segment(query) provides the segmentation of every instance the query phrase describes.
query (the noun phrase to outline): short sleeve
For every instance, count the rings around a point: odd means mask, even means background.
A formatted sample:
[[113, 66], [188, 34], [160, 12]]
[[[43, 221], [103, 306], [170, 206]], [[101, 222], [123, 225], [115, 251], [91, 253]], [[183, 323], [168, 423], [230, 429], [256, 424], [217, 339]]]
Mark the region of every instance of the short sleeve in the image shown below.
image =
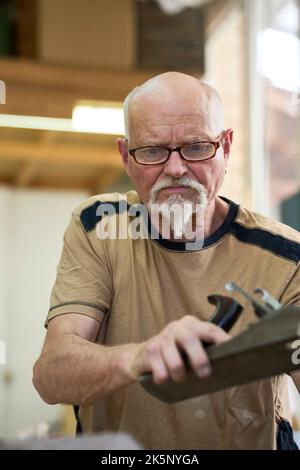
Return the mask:
[[64, 243], [62, 252], [58, 267], [55, 283], [52, 290], [49, 310], [45, 325], [47, 327], [50, 320], [56, 316], [68, 313], [76, 313], [89, 316], [101, 322], [110, 308], [111, 301], [112, 283], [105, 251], [103, 245], [103, 240], [97, 239], [95, 230], [92, 235], [87, 233], [81, 224], [80, 218], [73, 214], [64, 236]]

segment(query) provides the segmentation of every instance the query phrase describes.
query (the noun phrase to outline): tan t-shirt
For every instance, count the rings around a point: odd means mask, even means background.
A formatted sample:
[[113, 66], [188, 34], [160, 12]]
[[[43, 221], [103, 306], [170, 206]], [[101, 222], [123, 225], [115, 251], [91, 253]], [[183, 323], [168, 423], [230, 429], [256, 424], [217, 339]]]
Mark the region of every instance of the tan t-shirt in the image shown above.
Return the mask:
[[[77, 313], [95, 318], [101, 325], [97, 342], [106, 345], [113, 345], [144, 341], [162, 330], [167, 323], [190, 313], [203, 320], [208, 320], [215, 309], [206, 301], [209, 294], [229, 295], [224, 286], [227, 281], [234, 281], [249, 293], [256, 287], [261, 287], [284, 304], [300, 304], [300, 234], [291, 228], [252, 212], [229, 201], [230, 207], [227, 217], [219, 229], [206, 240], [202, 249], [188, 251], [186, 243], [173, 243], [165, 239], [99, 238], [99, 225], [109, 219], [98, 214], [104, 203], [111, 202], [117, 214], [110, 213], [109, 218], [115, 221], [117, 230], [123, 224], [137, 220], [137, 215], [128, 214], [128, 210], [140, 202], [136, 193], [132, 191], [123, 196], [117, 193], [92, 197], [75, 210], [65, 234], [63, 251], [51, 297], [51, 305], [46, 324], [54, 317], [68, 313]], [[146, 449], [276, 449], [277, 426], [281, 419], [290, 419], [287, 394], [287, 376], [283, 375], [174, 404], [163, 403], [147, 394], [139, 384], [130, 385], [89, 406], [80, 408], [80, 420], [84, 432], [97, 432], [108, 430], [130, 432]], [[250, 305], [237, 295], [237, 299], [244, 307], [243, 313], [231, 332], [235, 335], [245, 329], [249, 323], [257, 320]], [[127, 203], [120, 208], [118, 201], [127, 197]]]

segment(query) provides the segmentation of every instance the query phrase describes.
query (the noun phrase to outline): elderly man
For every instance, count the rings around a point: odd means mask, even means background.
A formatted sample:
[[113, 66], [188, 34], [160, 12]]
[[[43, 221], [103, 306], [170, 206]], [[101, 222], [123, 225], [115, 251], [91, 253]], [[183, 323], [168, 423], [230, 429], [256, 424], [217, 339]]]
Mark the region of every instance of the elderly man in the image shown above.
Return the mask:
[[[175, 382], [185, 381], [186, 370], [181, 351], [185, 353], [194, 372], [201, 379], [211, 374], [211, 366], [201, 342], [219, 343], [230, 339], [226, 332], [208, 322], [212, 312], [206, 296], [213, 293], [226, 294], [224, 284], [229, 280], [239, 282], [247, 292], [258, 286], [267, 290], [283, 304], [300, 304], [300, 235], [286, 226], [251, 212], [218, 194], [227, 169], [233, 134], [232, 129], [224, 130], [222, 104], [216, 91], [191, 76], [173, 72], [155, 77], [131, 92], [125, 101], [126, 138], [118, 138], [117, 143], [124, 166], [137, 191], [127, 192], [125, 209], [120, 210], [119, 202], [125, 195], [113, 194], [92, 197], [75, 210], [65, 235], [64, 246], [51, 299], [51, 306], [47, 319], [47, 334], [43, 351], [34, 368], [34, 384], [46, 403], [66, 403], [79, 405], [79, 423], [85, 433], [108, 430], [129, 432], [147, 449], [269, 449], [289, 447], [290, 433], [286, 375], [279, 376], [171, 405], [165, 404], [148, 395], [137, 382], [140, 373], [151, 371], [157, 385], [171, 378]], [[105, 237], [99, 228], [105, 219], [113, 218], [118, 227], [124, 219], [129, 223], [136, 218], [129, 209], [140, 203], [150, 211], [151, 207], [162, 208], [159, 217], [150, 218], [158, 233], [159, 237]], [[174, 205], [187, 209], [188, 217], [169, 217], [170, 225], [169, 237], [162, 233], [162, 222]], [[247, 305], [231, 334], [240, 332], [256, 319]], [[103, 204], [111, 204], [117, 212], [103, 218], [98, 214]], [[185, 232], [188, 220], [193, 230], [195, 246]]]

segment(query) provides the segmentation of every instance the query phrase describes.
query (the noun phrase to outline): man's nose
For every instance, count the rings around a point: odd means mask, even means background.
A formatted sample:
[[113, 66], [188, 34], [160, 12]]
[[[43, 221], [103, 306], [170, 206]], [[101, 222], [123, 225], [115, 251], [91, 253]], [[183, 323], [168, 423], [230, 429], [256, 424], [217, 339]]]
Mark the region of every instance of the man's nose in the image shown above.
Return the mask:
[[178, 179], [182, 176], [187, 173], [188, 169], [185, 161], [181, 156], [179, 152], [174, 150], [171, 154], [167, 162], [165, 163], [164, 172], [167, 176], [171, 176]]

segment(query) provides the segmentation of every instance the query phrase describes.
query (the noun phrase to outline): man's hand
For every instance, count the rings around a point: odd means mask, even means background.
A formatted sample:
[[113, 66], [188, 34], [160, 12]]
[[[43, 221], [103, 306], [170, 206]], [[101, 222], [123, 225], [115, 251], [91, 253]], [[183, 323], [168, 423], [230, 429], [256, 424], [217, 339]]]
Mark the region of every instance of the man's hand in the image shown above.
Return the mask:
[[186, 367], [181, 352], [187, 356], [189, 363], [197, 376], [201, 378], [207, 377], [211, 372], [211, 368], [209, 360], [201, 341], [212, 343], [220, 343], [226, 341], [231, 338], [226, 332], [217, 326], [209, 322], [203, 322], [193, 316], [188, 315], [176, 321], [170, 323], [157, 335], [142, 344], [132, 345], [125, 353], [122, 363], [122, 367], [126, 368], [128, 374], [133, 380], [137, 380], [140, 374], [144, 372], [152, 372], [154, 382], [158, 384], [165, 383], [169, 378], [178, 383], [184, 381], [186, 377]]

